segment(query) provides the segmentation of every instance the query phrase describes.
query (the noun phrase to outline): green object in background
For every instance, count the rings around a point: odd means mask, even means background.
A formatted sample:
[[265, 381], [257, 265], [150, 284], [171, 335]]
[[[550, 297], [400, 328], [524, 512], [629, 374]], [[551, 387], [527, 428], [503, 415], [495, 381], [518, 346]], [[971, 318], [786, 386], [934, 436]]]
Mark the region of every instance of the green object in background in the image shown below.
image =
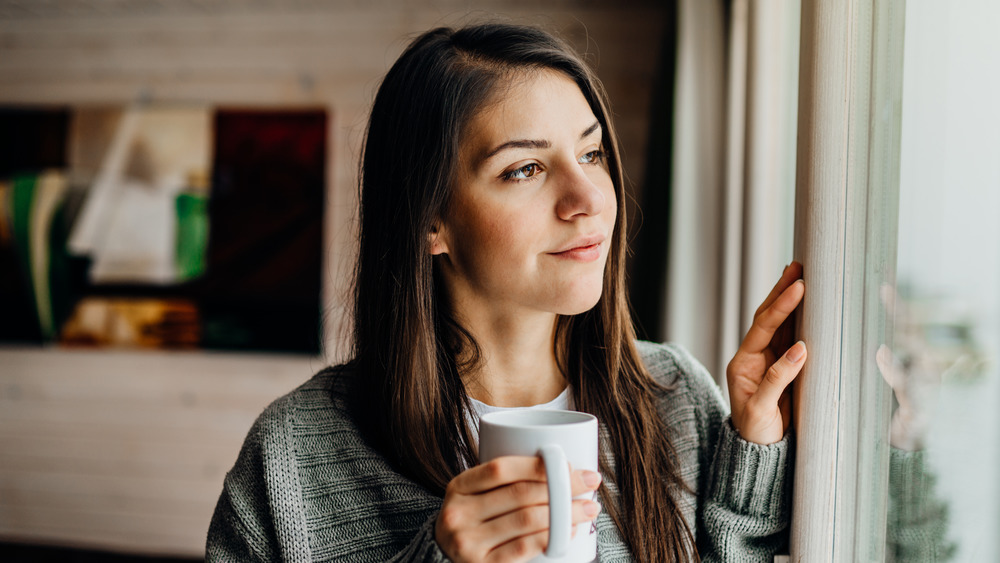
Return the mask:
[[31, 328], [25, 327], [26, 332], [33, 335], [37, 334], [40, 339], [44, 340], [45, 335], [37, 314], [37, 299], [32, 278], [30, 235], [30, 228], [36, 181], [36, 176], [32, 174], [24, 174], [12, 179], [8, 204], [11, 214], [10, 219], [14, 250], [18, 262], [22, 294], [30, 300], [30, 305], [26, 308], [31, 311]]
[[187, 281], [198, 277], [205, 273], [207, 263], [206, 259], [209, 229], [207, 176], [200, 173], [192, 173], [189, 178], [189, 188], [177, 195], [175, 201], [177, 221], [176, 254], [175, 262], [178, 281]]
[[207, 203], [208, 199], [205, 195], [191, 192], [182, 192], [176, 196], [177, 228], [176, 261], [178, 279], [184, 281], [199, 277], [206, 271], [206, 254], [208, 235], [208, 224]]
[[[56, 313], [62, 314], [62, 309], [53, 310], [53, 300], [57, 301], [57, 307], [63, 307], [63, 295], [54, 295], [51, 282], [53, 261], [60, 262], [60, 253], [65, 254], [65, 241], [53, 240], [53, 227], [56, 217], [60, 217], [67, 189], [67, 182], [64, 174], [56, 170], [49, 170], [38, 174], [26, 174], [15, 177], [4, 193], [9, 195], [0, 208], [9, 210], [8, 222], [15, 260], [14, 264], [7, 263], [7, 267], [14, 266], [16, 272], [3, 281], [6, 290], [12, 289], [29, 303], [21, 305], [15, 313], [21, 325], [26, 322], [24, 311], [31, 310], [34, 314], [34, 322], [19, 329], [4, 329], [4, 334], [16, 333], [38, 335], [42, 341], [54, 340], [58, 334], [60, 317]], [[62, 263], [57, 263], [57, 270], [62, 267]]]

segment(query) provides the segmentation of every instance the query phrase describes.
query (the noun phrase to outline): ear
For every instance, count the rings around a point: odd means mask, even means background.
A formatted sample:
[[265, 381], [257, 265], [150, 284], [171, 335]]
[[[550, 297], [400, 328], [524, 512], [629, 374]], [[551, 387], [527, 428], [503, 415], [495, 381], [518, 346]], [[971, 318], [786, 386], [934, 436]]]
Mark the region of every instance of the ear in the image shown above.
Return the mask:
[[436, 222], [432, 226], [430, 231], [428, 234], [428, 241], [430, 253], [433, 256], [437, 255], [448, 254], [449, 250], [446, 240], [447, 238], [444, 227], [440, 223]]

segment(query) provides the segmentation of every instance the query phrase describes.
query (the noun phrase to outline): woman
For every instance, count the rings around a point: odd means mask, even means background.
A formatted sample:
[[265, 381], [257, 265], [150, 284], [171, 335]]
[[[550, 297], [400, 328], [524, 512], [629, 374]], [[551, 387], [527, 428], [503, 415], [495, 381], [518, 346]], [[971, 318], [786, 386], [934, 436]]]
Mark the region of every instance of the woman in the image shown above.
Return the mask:
[[617, 143], [603, 91], [591, 71], [563, 43], [536, 29], [484, 24], [459, 30], [435, 29], [414, 40], [385, 77], [372, 107], [361, 171], [360, 245], [355, 284], [354, 361], [325, 371], [269, 407], [254, 426], [225, 484], [208, 537], [208, 560], [524, 561], [544, 551], [547, 541], [544, 472], [537, 459], [510, 456], [477, 466], [476, 425], [483, 412], [513, 407], [571, 408], [596, 414], [602, 425], [601, 473], [574, 471], [574, 495], [597, 489], [600, 502], [574, 501], [575, 522], [595, 520], [601, 561], [729, 560], [770, 562], [782, 544], [788, 516], [789, 405], [785, 388], [803, 366], [806, 348], [799, 342], [779, 356], [772, 351], [772, 336], [803, 297], [800, 265], [789, 266], [765, 302], [728, 371], [734, 414], [729, 418], [711, 377], [681, 348], [635, 342], [624, 286], [625, 239], [624, 190]]

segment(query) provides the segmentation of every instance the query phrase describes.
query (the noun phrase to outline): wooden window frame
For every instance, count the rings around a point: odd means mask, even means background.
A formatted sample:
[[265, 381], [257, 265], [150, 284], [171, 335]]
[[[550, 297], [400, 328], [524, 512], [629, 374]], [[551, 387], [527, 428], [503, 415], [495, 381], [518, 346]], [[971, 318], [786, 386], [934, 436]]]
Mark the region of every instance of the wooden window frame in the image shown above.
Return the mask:
[[799, 315], [799, 334], [808, 346], [810, 358], [794, 389], [797, 444], [790, 551], [792, 561], [884, 561], [889, 459], [888, 428], [892, 394], [875, 366], [875, 350], [890, 339], [891, 330], [879, 298], [881, 286], [894, 282], [898, 201], [903, 18], [904, 3], [876, 2], [872, 0], [802, 2], [796, 176], [795, 257], [804, 264], [807, 296]]

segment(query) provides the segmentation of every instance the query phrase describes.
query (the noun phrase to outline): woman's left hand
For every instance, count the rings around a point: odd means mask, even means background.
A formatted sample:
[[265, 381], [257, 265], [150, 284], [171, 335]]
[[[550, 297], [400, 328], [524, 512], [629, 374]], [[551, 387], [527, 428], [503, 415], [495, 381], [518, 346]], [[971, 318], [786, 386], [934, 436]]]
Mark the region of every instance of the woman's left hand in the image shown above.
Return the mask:
[[801, 279], [802, 265], [794, 261], [784, 271], [780, 279], [754, 315], [753, 323], [735, 355], [727, 367], [727, 377], [732, 409], [732, 422], [743, 440], [765, 445], [781, 441], [791, 421], [791, 401], [789, 385], [799, 373], [806, 358], [806, 348], [803, 342], [792, 343], [794, 329], [791, 322], [786, 322], [803, 298], [805, 287]]

